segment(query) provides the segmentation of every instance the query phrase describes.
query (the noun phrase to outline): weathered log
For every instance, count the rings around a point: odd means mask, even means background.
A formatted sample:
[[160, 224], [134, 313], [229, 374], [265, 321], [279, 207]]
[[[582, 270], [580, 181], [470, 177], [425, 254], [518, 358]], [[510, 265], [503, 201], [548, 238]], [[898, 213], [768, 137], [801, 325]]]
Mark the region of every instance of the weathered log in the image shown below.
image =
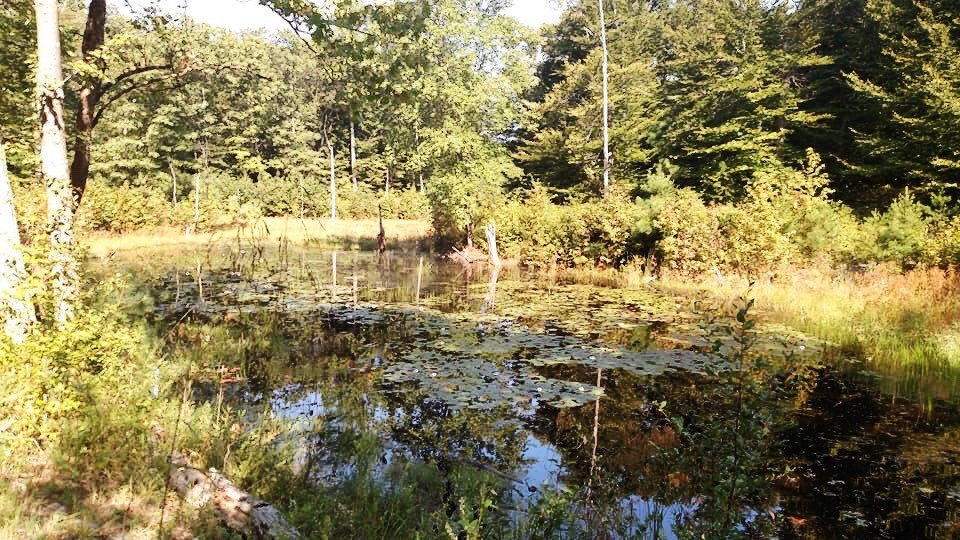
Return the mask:
[[195, 507], [200, 507], [210, 503], [219, 519], [229, 528], [253, 538], [262, 539], [292, 540], [301, 538], [299, 532], [287, 522], [276, 507], [243, 491], [216, 470], [212, 468], [205, 472], [187, 465], [182, 457], [175, 455], [171, 462], [171, 470], [169, 484], [187, 503]]
[[446, 258], [453, 262], [455, 262], [468, 267], [473, 264], [486, 261], [488, 260], [488, 256], [484, 254], [474, 247], [468, 247], [461, 251], [455, 247], [452, 247], [452, 252], [446, 255]]

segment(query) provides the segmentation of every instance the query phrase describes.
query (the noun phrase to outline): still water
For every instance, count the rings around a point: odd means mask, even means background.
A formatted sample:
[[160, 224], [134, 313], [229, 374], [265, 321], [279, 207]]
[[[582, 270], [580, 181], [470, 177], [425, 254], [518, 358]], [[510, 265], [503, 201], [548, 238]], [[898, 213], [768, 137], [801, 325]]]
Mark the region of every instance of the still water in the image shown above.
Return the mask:
[[[745, 338], [727, 308], [696, 299], [675, 297], [653, 287], [618, 289], [515, 270], [470, 269], [429, 257], [315, 250], [217, 249], [159, 257], [148, 252], [124, 254], [122, 264], [150, 277], [156, 322], [170, 326], [179, 321], [219, 328], [237, 342], [234, 359], [219, 366], [220, 381], [198, 390], [204, 398], [224, 400], [246, 412], [251, 422], [267, 411], [294, 423], [300, 442], [297, 463], [320, 482], [333, 482], [351, 471], [350, 460], [336, 453], [338, 436], [368, 434], [383, 471], [398, 462], [468, 465], [493, 474], [507, 486], [500, 504], [522, 510], [549, 493], [566, 492], [596, 529], [611, 537], [672, 538], [737, 513], [740, 532], [759, 537], [802, 538], [960, 538], [960, 418], [955, 397], [911, 400], [890, 396], [882, 377], [864, 370], [858, 359], [840, 357], [813, 339], [763, 322], [761, 305], [756, 311], [761, 324]], [[178, 346], [204, 346], [185, 334]]]

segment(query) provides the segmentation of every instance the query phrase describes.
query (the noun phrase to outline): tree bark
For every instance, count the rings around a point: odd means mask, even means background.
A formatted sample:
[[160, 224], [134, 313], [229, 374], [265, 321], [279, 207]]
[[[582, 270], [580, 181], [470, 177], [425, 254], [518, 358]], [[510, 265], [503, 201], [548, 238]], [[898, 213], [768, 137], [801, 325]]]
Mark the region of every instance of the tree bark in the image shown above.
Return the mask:
[[3, 142], [0, 138], [0, 308], [3, 317], [5, 334], [17, 345], [25, 340], [35, 320], [34, 310], [28, 302], [19, 297], [19, 289], [25, 274], [25, 269], [21, 250], [22, 246], [17, 221], [12, 189], [7, 171]]
[[485, 234], [488, 245], [489, 257], [490, 262], [494, 267], [498, 268], [502, 266], [502, 262], [499, 256], [496, 240], [496, 231], [494, 223], [490, 222], [485, 228]]
[[70, 182], [63, 108], [63, 80], [58, 5], [57, 0], [35, 0], [35, 9], [37, 32], [37, 81], [40, 115], [40, 149], [41, 171], [47, 190], [48, 225], [51, 242], [51, 256], [52, 284], [54, 300], [54, 320], [61, 324], [72, 318], [74, 306], [79, 293], [79, 281], [76, 262], [73, 252], [74, 219], [77, 202]]
[[198, 507], [211, 503], [216, 514], [226, 526], [248, 537], [260, 539], [278, 539], [291, 540], [301, 538], [299, 532], [288, 523], [276, 507], [241, 490], [228, 479], [214, 469], [205, 472], [191, 467], [178, 455], [174, 455], [169, 482], [170, 486], [191, 505]]
[[357, 192], [358, 186], [358, 181], [356, 171], [356, 149], [355, 126], [352, 119], [350, 122], [350, 171], [353, 190]]
[[[79, 105], [76, 118], [76, 132], [74, 142], [74, 153], [70, 171], [70, 180], [77, 205], [83, 197], [89, 175], [92, 133], [96, 123], [96, 108], [103, 94], [101, 76], [91, 76], [84, 82], [79, 94]], [[96, 57], [96, 53], [105, 43], [106, 0], [91, 0], [82, 41], [82, 51], [84, 62], [97, 68], [101, 73], [104, 68], [103, 61]]]
[[194, 195], [194, 205], [195, 209], [194, 224], [194, 228], [197, 229], [199, 228], [200, 216], [200, 205], [201, 185], [201, 181], [200, 172], [197, 172], [195, 176]]
[[178, 193], [177, 178], [176, 174], [175, 169], [172, 162], [168, 163], [172, 179], [172, 201], [175, 207], [178, 202]]
[[382, 207], [379, 203], [378, 206], [379, 232], [377, 238], [378, 251], [378, 255], [382, 255], [386, 249], [386, 239], [385, 230], [383, 222], [382, 211]]
[[337, 221], [337, 196], [335, 170], [335, 152], [332, 143], [328, 143], [329, 158], [330, 166], [330, 184], [331, 206], [331, 221]]
[[602, 85], [603, 119], [603, 196], [608, 195], [611, 179], [611, 155], [609, 149], [609, 109], [608, 86], [608, 54], [603, 0], [599, 0], [599, 4], [602, 56]]

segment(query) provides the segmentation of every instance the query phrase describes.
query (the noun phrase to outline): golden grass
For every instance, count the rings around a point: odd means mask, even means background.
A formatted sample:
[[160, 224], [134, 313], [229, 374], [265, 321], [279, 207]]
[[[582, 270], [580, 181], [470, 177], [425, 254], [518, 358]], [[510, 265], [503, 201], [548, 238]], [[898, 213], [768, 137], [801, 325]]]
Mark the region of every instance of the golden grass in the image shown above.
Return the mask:
[[[189, 234], [185, 230], [168, 227], [122, 234], [92, 233], [82, 236], [81, 240], [93, 256], [102, 257], [114, 252], [122, 252], [142, 250], [169, 250], [181, 247], [192, 248], [214, 244], [228, 244], [235, 241], [238, 234], [244, 238], [258, 236], [265, 241], [276, 241], [285, 240], [295, 245], [318, 245], [349, 249], [357, 246], [368, 249], [375, 245], [379, 227], [377, 220], [340, 220], [336, 221], [288, 218], [265, 218], [250, 224], [219, 228], [215, 230]], [[430, 230], [430, 223], [418, 220], [383, 220], [388, 243], [419, 244], [426, 246]]]
[[[887, 377], [885, 382], [894, 394], [928, 398], [951, 399], [960, 392], [960, 269], [917, 269], [905, 272], [879, 267], [862, 272], [852, 272], [820, 267], [790, 268], [780, 272], [775, 279], [757, 281], [750, 292], [763, 319], [795, 328], [832, 345], [829, 360], [859, 366]], [[694, 281], [666, 277], [660, 286], [669, 291], [689, 295], [707, 293], [725, 302], [731, 302], [748, 290], [749, 280], [735, 276], [723, 276]]]

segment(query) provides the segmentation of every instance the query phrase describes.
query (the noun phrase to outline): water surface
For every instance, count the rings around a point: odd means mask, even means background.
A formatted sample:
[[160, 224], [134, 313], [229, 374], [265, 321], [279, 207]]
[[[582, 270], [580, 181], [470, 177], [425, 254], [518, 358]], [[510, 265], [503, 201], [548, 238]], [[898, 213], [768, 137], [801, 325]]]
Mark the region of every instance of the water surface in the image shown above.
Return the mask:
[[[210, 400], [219, 393], [254, 419], [266, 410], [294, 422], [302, 439], [298, 463], [320, 482], [335, 482], [355, 466], [329, 442], [344, 434], [371, 433], [383, 471], [398, 462], [433, 463], [442, 471], [453, 464], [491, 472], [510, 486], [502, 504], [521, 509], [560, 489], [576, 491], [585, 519], [609, 528], [610, 536], [673, 537], [705, 527], [732, 508], [712, 508], [734, 476], [741, 494], [732, 510], [743, 516], [741, 532], [788, 538], [950, 538], [960, 535], [960, 423], [955, 396], [925, 400], [894, 399], [878, 376], [864, 371], [858, 359], [838, 357], [818, 341], [777, 326], [760, 324], [750, 358], [766, 359], [748, 386], [737, 385], [736, 324], [717, 306], [668, 295], [654, 288], [615, 289], [510, 270], [468, 269], [429, 257], [297, 249], [284, 247], [214, 247], [159, 257], [150, 251], [122, 254], [119, 262], [150, 279], [156, 321], [167, 327], [177, 322], [217, 327], [236, 340], [237, 354], [223, 369], [228, 381], [201, 389]], [[178, 345], [204, 347], [203, 341], [184, 333]]]

